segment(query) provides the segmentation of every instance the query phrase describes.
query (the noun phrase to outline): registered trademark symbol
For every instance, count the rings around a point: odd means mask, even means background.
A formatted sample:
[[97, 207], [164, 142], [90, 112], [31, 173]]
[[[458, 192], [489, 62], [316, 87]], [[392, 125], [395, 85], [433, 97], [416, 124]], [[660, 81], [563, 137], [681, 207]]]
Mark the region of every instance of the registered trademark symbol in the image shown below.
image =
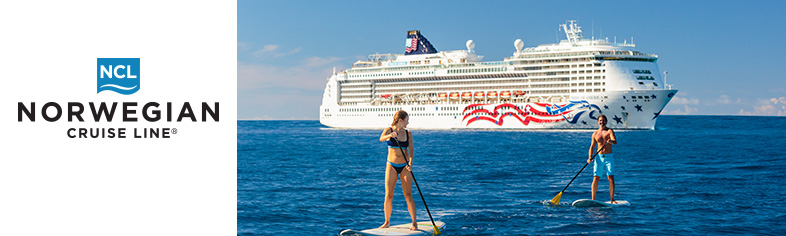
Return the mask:
[[171, 134], [177, 134], [177, 132], [178, 132], [176, 128], [172, 128], [171, 132], [173, 133]]

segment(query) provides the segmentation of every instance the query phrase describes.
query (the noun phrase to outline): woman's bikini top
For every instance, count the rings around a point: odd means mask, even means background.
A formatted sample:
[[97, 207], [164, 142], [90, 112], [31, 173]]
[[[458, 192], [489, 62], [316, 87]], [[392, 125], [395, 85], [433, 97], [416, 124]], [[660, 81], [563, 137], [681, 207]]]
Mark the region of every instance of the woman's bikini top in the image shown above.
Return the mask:
[[[397, 141], [394, 141], [392, 137], [386, 141], [389, 148], [399, 148], [399, 146], [402, 148], [407, 149], [409, 146], [409, 140], [405, 141], [398, 141], [398, 143], [395, 142]], [[409, 134], [408, 130], [404, 130], [407, 132], [407, 136], [409, 136]]]

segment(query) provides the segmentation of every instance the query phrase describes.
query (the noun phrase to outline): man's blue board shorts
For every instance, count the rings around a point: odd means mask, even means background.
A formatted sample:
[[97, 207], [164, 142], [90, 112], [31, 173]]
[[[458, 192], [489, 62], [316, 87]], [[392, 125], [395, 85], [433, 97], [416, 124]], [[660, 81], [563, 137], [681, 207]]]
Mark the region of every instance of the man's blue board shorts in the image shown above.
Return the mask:
[[602, 176], [604, 173], [608, 176], [614, 175], [614, 160], [613, 155], [614, 154], [611, 153], [607, 154], [598, 154], [597, 158], [594, 160], [594, 164], [593, 175], [596, 176]]

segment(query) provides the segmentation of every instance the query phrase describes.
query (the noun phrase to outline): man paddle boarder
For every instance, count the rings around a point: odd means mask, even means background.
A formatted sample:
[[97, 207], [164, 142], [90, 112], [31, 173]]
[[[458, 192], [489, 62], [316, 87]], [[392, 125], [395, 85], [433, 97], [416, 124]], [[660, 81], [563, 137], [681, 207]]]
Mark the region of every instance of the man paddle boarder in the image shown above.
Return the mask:
[[591, 187], [592, 193], [592, 200], [595, 200], [598, 184], [601, 176], [605, 173], [608, 177], [610, 193], [610, 200], [612, 205], [617, 203], [614, 199], [615, 188], [614, 175], [614, 159], [612, 153], [612, 149], [611, 145], [606, 145], [609, 144], [616, 145], [617, 143], [614, 131], [606, 126], [608, 122], [606, 115], [600, 115], [598, 118], [599, 129], [594, 132], [591, 139], [591, 145], [589, 151], [589, 158], [587, 159], [587, 163], [593, 162], [593, 155], [596, 151], [594, 150], [597, 146], [598, 158], [594, 163], [593, 178], [593, 182]]

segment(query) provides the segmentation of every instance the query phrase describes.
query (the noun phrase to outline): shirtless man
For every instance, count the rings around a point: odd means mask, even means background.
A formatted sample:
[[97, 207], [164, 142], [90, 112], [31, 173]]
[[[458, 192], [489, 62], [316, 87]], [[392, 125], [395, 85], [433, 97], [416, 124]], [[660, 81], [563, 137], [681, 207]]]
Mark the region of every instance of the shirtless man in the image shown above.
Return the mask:
[[[599, 129], [593, 132], [591, 144], [589, 151], [589, 158], [587, 159], [587, 163], [593, 162], [593, 155], [596, 151], [600, 153], [596, 156], [599, 158], [595, 161], [593, 175], [594, 175], [591, 189], [592, 191], [592, 200], [595, 200], [597, 190], [599, 181], [604, 172], [605, 172], [608, 177], [610, 193], [610, 200], [613, 205], [617, 203], [614, 199], [615, 192], [614, 171], [614, 159], [612, 153], [612, 145], [616, 145], [617, 143], [614, 131], [606, 126], [608, 122], [606, 115], [600, 115], [598, 118]], [[597, 147], [597, 150], [593, 150]]]

